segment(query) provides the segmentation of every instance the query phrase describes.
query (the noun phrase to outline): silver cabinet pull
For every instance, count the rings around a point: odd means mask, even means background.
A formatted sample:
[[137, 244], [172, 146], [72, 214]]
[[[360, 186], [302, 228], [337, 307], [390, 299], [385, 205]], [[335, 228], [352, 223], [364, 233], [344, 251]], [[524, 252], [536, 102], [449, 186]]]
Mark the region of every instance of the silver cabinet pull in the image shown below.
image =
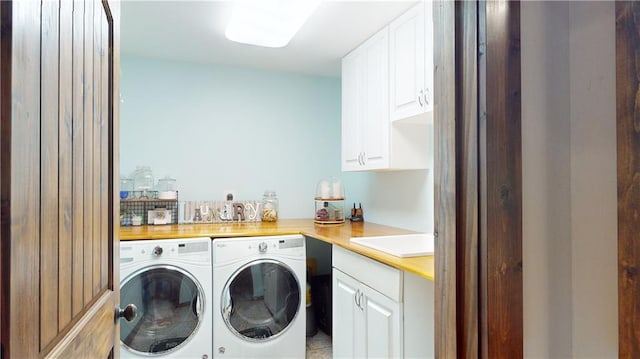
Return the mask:
[[422, 107], [424, 106], [422, 100], [423, 94], [423, 90], [420, 90], [420, 93], [418, 97], [418, 101], [421, 108]]
[[429, 106], [429, 96], [430, 92], [429, 88], [427, 88], [424, 93], [425, 105]]

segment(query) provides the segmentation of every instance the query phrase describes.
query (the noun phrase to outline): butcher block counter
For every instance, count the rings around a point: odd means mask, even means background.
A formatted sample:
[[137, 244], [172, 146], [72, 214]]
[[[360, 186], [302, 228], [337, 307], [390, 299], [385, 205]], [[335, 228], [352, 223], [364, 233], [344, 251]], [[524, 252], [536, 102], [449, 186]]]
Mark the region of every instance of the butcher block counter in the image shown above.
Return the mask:
[[205, 237], [217, 238], [226, 237], [269, 236], [274, 235], [300, 234], [342, 247], [402, 270], [413, 273], [430, 280], [434, 280], [434, 256], [425, 256], [406, 258], [397, 257], [366, 247], [350, 243], [350, 237], [380, 236], [415, 233], [415, 232], [388, 226], [365, 222], [352, 223], [348, 221], [343, 224], [335, 225], [324, 225], [316, 224], [310, 219], [281, 219], [275, 222], [231, 223], [201, 224], [186, 224], [147, 226], [132, 226], [120, 228], [120, 241], [130, 240]]

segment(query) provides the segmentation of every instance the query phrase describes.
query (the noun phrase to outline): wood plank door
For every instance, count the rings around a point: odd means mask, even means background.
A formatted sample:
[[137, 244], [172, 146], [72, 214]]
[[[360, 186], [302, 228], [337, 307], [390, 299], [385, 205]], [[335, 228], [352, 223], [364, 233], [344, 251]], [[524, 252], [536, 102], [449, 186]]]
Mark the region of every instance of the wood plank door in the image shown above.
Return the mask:
[[5, 1], [0, 3], [1, 38], [0, 75], [1, 100], [0, 145], [0, 191], [2, 202], [1, 341], [3, 358], [34, 358], [38, 357], [87, 358], [118, 356], [119, 328], [114, 318], [119, 301], [117, 218], [118, 198], [116, 194], [118, 110], [114, 94], [118, 92], [118, 5], [92, 0], [46, 0], [42, 1]]

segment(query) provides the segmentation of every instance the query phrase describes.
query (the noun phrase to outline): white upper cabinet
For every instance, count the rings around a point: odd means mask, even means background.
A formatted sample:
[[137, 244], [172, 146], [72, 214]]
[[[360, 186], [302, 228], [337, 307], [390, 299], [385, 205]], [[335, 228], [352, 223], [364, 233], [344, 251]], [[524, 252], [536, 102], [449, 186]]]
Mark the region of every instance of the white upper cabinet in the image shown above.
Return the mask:
[[343, 171], [358, 170], [361, 166], [362, 141], [363, 135], [362, 126], [363, 118], [364, 96], [361, 95], [363, 85], [364, 71], [363, 51], [354, 51], [342, 59], [342, 164]]
[[431, 14], [432, 2], [419, 3], [370, 38], [342, 59], [342, 156], [341, 163], [343, 171], [373, 171], [427, 169], [432, 157], [432, 128], [427, 125], [431, 123], [433, 104], [433, 79], [432, 36], [433, 30]]
[[395, 121], [409, 118], [426, 113], [427, 122], [432, 118], [433, 104], [433, 36], [432, 1], [422, 1], [389, 24], [390, 44], [390, 120]]
[[388, 77], [388, 29], [385, 28], [369, 39], [362, 45], [343, 58], [342, 65], [342, 171], [350, 171], [381, 169], [387, 168], [389, 163]]

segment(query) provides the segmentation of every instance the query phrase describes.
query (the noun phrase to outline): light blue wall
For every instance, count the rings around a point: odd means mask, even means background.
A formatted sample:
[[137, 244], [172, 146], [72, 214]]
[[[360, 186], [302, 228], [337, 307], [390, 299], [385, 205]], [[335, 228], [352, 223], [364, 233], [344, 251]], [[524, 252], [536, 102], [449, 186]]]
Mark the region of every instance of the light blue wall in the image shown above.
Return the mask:
[[361, 202], [365, 211], [365, 220], [421, 231], [431, 231], [433, 227], [433, 184], [431, 171], [417, 171], [382, 173], [341, 173], [340, 168], [340, 141], [341, 95], [339, 79], [218, 66], [127, 56], [123, 56], [121, 70], [121, 142], [120, 161], [122, 174], [129, 174], [139, 165], [151, 165], [156, 179], [169, 174], [177, 179], [181, 200], [223, 199], [223, 190], [235, 190], [237, 199], [260, 199], [265, 189], [276, 189], [279, 198], [281, 218], [309, 218], [313, 216], [315, 188], [320, 179], [334, 176], [343, 179], [348, 203]]

